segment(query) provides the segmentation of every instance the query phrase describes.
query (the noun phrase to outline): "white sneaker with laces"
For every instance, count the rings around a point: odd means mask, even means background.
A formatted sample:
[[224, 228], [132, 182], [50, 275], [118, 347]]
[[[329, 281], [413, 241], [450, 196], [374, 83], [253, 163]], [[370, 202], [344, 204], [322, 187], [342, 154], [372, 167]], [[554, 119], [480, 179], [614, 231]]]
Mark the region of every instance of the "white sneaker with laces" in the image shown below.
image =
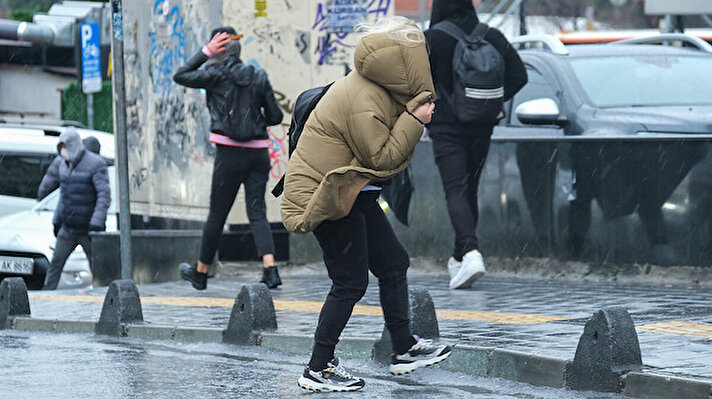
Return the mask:
[[323, 370], [315, 371], [312, 370], [306, 365], [303, 374], [298, 380], [298, 385], [304, 389], [316, 392], [338, 392], [355, 391], [363, 388], [365, 384], [363, 379], [355, 377], [351, 374], [340, 364], [339, 359], [336, 358], [326, 364], [328, 365]]
[[409, 373], [418, 368], [432, 365], [440, 362], [448, 357], [452, 351], [452, 347], [447, 345], [436, 343], [428, 339], [424, 339], [414, 336], [417, 342], [405, 353], [401, 355], [392, 354], [391, 364], [388, 370], [395, 375], [399, 375]]
[[462, 262], [457, 261], [454, 257], [450, 257], [448, 261], [447, 266], [451, 281], [452, 281], [457, 274], [461, 268], [462, 266]]
[[462, 265], [455, 277], [451, 279], [449, 287], [451, 289], [469, 288], [474, 281], [485, 275], [486, 271], [482, 255], [478, 250], [472, 250], [463, 256]]

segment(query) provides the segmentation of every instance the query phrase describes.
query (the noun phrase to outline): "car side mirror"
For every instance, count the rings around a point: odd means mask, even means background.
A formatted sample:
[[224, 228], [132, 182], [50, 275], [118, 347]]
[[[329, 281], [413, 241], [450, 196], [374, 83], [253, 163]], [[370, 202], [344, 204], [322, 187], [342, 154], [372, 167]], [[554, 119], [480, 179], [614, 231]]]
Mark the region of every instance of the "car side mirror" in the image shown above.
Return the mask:
[[549, 98], [541, 98], [524, 102], [518, 105], [515, 110], [515, 114], [519, 121], [526, 124], [539, 125], [560, 125], [565, 123], [566, 119], [560, 117], [560, 111], [555, 101]]

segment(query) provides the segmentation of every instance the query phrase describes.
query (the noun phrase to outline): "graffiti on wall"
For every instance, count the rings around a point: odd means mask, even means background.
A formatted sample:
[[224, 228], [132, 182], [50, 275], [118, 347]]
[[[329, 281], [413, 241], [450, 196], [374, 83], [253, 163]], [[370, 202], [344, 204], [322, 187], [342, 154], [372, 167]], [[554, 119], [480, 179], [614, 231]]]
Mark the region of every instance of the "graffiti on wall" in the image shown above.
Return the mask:
[[[316, 16], [311, 29], [318, 32], [317, 46], [315, 53], [317, 56], [317, 65], [333, 65], [342, 64], [350, 62], [351, 51], [349, 49], [354, 47], [346, 42], [346, 38], [352, 32], [348, 31], [337, 33], [330, 33], [329, 24], [331, 20], [328, 11], [328, 3], [326, 1], [317, 3]], [[374, 16], [376, 20], [387, 15], [388, 11], [391, 6], [392, 0], [369, 0], [367, 8], [367, 14]]]
[[288, 133], [288, 128], [286, 124], [282, 124], [268, 128], [269, 138], [270, 136], [269, 154], [271, 165], [270, 176], [275, 179], [280, 179], [286, 171], [288, 160], [289, 141], [287, 131]]
[[173, 86], [172, 76], [178, 68], [186, 61], [185, 48], [186, 35], [184, 27], [184, 19], [178, 5], [170, 6], [168, 0], [156, 0], [152, 9], [153, 23], [155, 30], [149, 33], [150, 49], [151, 76], [153, 83], [154, 93], [165, 96], [172, 94]]

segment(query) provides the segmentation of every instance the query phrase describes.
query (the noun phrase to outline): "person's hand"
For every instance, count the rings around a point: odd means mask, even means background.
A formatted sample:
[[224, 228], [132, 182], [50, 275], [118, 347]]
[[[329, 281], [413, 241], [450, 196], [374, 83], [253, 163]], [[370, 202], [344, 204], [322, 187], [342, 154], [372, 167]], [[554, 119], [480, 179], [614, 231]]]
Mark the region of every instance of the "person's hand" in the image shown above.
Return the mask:
[[413, 116], [415, 116], [422, 124], [426, 124], [430, 123], [435, 107], [435, 102], [427, 102], [417, 107], [413, 112]]
[[103, 226], [94, 225], [90, 225], [89, 228], [90, 231], [104, 231], [105, 229], [105, 227]]
[[214, 55], [224, 52], [226, 50], [225, 46], [231, 41], [229, 33], [221, 32], [216, 34], [206, 46], [207, 46], [210, 52]]

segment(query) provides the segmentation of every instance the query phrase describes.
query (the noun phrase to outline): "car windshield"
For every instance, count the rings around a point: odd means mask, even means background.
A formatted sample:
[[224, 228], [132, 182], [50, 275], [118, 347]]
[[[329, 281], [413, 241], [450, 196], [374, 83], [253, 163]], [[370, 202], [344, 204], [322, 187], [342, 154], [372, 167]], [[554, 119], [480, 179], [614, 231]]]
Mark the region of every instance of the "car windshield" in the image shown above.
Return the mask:
[[691, 105], [712, 104], [712, 56], [678, 56], [644, 55], [646, 56], [573, 58], [570, 63], [577, 77], [586, 93], [595, 106], [602, 107], [681, 105]]

